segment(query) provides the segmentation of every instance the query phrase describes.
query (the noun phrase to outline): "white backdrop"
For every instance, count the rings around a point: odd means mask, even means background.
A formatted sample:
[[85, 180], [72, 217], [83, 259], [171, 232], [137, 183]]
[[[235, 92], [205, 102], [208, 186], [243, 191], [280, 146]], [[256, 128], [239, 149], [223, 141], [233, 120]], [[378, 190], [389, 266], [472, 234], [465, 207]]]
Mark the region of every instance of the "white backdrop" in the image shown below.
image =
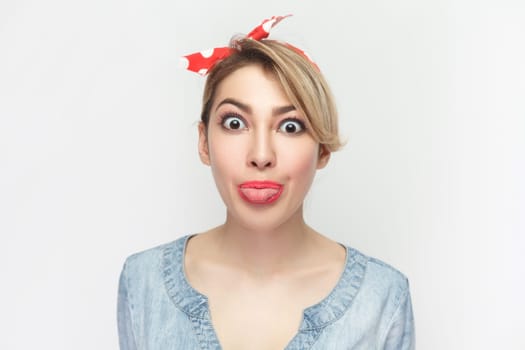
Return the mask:
[[525, 6], [523, 0], [441, 0], [303, 1], [193, 1], [134, 0], [130, 1], [3, 0], [0, 5], [0, 349], [117, 349], [115, 305], [118, 274], [126, 255], [220, 223], [225, 213], [208, 169], [198, 161], [196, 143], [203, 79], [177, 68], [178, 56], [226, 43], [233, 34], [247, 31], [270, 15], [295, 14], [275, 28], [271, 37], [286, 40], [311, 53], [331, 84], [340, 109], [342, 132], [349, 142], [319, 174], [306, 204], [306, 217], [313, 226], [325, 234], [393, 264], [410, 278], [415, 311], [418, 349], [525, 349], [525, 235]]

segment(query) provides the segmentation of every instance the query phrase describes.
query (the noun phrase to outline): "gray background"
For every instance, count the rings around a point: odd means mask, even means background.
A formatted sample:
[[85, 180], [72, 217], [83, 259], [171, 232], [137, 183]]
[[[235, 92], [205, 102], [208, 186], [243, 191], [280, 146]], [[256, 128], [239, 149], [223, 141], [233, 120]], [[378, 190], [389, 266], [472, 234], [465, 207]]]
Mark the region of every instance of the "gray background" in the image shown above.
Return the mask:
[[286, 40], [310, 53], [325, 74], [334, 91], [340, 111], [342, 132], [349, 143], [318, 176], [306, 203], [306, 220], [325, 234], [393, 264], [410, 277], [419, 349], [524, 349], [525, 241], [525, 6], [522, 0], [423, 1], [419, 0], [324, 1], [320, 2], [292, 1], [143, 1], [1, 1], [0, 6], [0, 349], [117, 349], [115, 313], [117, 280], [124, 258], [132, 253], [223, 222], [224, 210], [208, 168], [199, 163], [196, 146], [202, 78], [177, 68], [179, 55], [225, 44], [234, 33], [246, 33], [266, 17], [293, 12], [294, 16], [275, 27], [271, 37]]

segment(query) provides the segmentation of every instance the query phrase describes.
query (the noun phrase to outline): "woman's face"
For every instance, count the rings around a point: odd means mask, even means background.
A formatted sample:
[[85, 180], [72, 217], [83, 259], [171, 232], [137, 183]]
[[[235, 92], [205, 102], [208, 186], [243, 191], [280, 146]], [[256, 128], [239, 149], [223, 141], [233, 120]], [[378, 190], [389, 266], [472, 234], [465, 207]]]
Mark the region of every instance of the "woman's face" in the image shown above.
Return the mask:
[[211, 167], [216, 184], [228, 211], [228, 220], [234, 220], [245, 227], [255, 229], [268, 229], [277, 228], [291, 219], [302, 217], [302, 204], [313, 180], [316, 170], [325, 166], [330, 154], [324, 151], [305, 128], [305, 116], [299, 113], [292, 105], [277, 80], [257, 65], [251, 65], [239, 69], [224, 79], [218, 86], [210, 113], [208, 129], [201, 123], [199, 127], [199, 151], [202, 161]]

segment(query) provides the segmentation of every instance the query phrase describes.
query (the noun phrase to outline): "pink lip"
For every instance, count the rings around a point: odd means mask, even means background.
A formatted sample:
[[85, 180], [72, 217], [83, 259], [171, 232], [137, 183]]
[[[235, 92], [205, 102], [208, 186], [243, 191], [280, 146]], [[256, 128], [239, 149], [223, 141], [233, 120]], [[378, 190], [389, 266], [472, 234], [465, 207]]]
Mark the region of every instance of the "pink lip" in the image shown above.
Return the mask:
[[238, 187], [238, 191], [241, 197], [242, 198], [249, 203], [256, 204], [269, 204], [274, 202], [279, 198], [282, 193], [283, 189], [283, 185], [272, 181], [250, 181], [242, 183]]

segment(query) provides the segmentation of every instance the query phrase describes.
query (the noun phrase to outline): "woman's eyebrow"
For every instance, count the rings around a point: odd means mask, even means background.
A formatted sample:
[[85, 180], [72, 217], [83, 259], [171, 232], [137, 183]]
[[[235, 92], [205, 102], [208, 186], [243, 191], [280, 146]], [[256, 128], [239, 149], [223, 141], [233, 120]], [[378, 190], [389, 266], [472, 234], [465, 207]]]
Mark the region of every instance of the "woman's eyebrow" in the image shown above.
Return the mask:
[[215, 110], [216, 110], [221, 106], [225, 104], [231, 104], [237, 107], [246, 113], [251, 114], [252, 110], [249, 106], [241, 102], [231, 98], [226, 98], [220, 102], [217, 106]]
[[291, 105], [287, 105], [289, 106], [285, 106], [273, 108], [272, 112], [273, 116], [276, 116], [280, 115], [296, 110], [295, 106]]
[[[232, 98], [226, 98], [220, 102], [217, 106], [215, 110], [219, 109], [219, 107], [225, 104], [231, 104], [237, 107], [246, 113], [251, 114], [252, 110], [250, 106], [246, 104]], [[292, 111], [296, 110], [295, 106], [291, 105], [287, 105], [287, 106], [276, 107], [272, 109], [272, 115], [275, 116], [281, 115], [289, 112]]]

